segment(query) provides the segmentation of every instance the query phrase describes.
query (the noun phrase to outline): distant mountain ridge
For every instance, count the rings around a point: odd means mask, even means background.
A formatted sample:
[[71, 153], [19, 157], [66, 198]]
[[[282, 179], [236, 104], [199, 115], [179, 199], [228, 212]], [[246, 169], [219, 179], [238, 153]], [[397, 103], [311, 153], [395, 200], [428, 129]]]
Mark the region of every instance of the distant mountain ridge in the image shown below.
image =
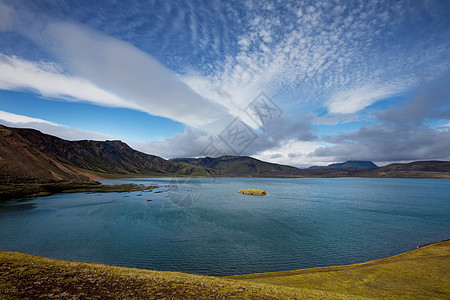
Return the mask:
[[0, 184], [20, 182], [83, 180], [133, 177], [176, 176], [261, 177], [298, 177], [302, 178], [341, 177], [395, 177], [418, 178], [450, 178], [450, 161], [421, 161], [403, 164], [393, 164], [382, 167], [378, 167], [370, 161], [349, 161], [324, 167], [312, 167], [308, 169], [301, 169], [291, 166], [266, 162], [247, 156], [225, 156], [214, 158], [209, 157], [199, 158], [177, 158], [170, 161], [154, 155], [147, 154], [137, 151], [120, 141], [95, 141], [89, 140], [69, 141], [31, 129], [12, 128], [0, 125]]
[[300, 169], [295, 167], [270, 163], [258, 160], [254, 158], [245, 156], [223, 156], [215, 158], [208, 157], [200, 158], [178, 158], [172, 159], [172, 161], [183, 162], [198, 166], [202, 166], [211, 170], [215, 176], [242, 177], [297, 177], [301, 178], [344, 177], [374, 177], [407, 178], [450, 178], [450, 162], [444, 161], [421, 161], [409, 163], [400, 163], [392, 164], [383, 167], [379, 167], [371, 161], [349, 161], [342, 163], [337, 163], [326, 166], [313, 166], [307, 169]]
[[247, 156], [223, 156], [215, 158], [208, 157], [200, 158], [178, 158], [172, 159], [172, 161], [189, 163], [195, 166], [201, 166], [213, 170], [216, 175], [223, 176], [240, 176], [244, 177], [249, 176], [255, 176], [266, 177], [273, 176], [277, 177], [288, 176], [293, 176], [300, 175], [301, 170], [295, 167], [266, 162]]
[[450, 161], [415, 161], [417, 162], [403, 163], [396, 163], [385, 166], [378, 169], [379, 171], [388, 172], [416, 171], [425, 172], [450, 172]]
[[342, 169], [351, 168], [368, 168], [366, 169], [374, 168], [378, 168], [378, 166], [371, 161], [355, 161], [352, 160], [341, 163], [334, 163], [327, 166], [312, 166], [307, 169], [333, 169], [338, 168]]

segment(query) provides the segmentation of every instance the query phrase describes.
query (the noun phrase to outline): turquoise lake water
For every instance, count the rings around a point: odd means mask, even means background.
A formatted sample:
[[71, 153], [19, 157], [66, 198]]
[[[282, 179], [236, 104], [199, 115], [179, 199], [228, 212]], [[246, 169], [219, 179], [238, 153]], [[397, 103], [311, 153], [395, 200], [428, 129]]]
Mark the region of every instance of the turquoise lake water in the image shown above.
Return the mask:
[[[420, 245], [450, 238], [450, 180], [351, 178], [319, 179], [179, 178], [108, 180], [107, 184], [130, 182], [161, 187], [151, 192], [60, 194], [48, 197], [0, 202], [0, 249], [23, 252], [60, 259], [91, 262], [159, 270], [165, 270], [214, 275], [225, 275], [275, 271], [355, 263], [388, 256], [411, 250]], [[262, 188], [268, 193], [266, 197], [239, 195], [236, 191], [243, 188]]]

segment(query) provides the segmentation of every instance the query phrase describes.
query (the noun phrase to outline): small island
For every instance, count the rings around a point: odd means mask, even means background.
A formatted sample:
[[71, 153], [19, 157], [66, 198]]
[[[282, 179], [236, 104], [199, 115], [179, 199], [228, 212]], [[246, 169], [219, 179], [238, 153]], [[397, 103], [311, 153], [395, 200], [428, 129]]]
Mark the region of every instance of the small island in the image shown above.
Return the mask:
[[244, 194], [247, 195], [264, 196], [266, 195], [266, 192], [260, 189], [243, 189], [238, 191], [238, 193]]

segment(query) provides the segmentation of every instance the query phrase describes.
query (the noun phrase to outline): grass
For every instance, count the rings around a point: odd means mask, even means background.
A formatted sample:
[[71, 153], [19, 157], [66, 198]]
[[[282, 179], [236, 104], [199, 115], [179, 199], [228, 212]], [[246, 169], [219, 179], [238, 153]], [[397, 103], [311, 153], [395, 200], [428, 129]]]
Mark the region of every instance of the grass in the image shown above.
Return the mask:
[[0, 299], [21, 299], [28, 298], [59, 299], [63, 298], [76, 299], [215, 299], [346, 299], [346, 297], [322, 291], [269, 285], [221, 278], [172, 272], [154, 271], [57, 260], [39, 257], [21, 253], [0, 251]]
[[14, 252], [0, 252], [0, 299], [44, 298], [49, 299], [63, 298], [78, 299], [126, 299], [130, 298], [145, 299], [320, 299], [450, 299], [450, 240], [425, 246], [413, 251], [391, 257], [358, 264], [330, 267], [316, 268], [293, 271], [222, 277], [203, 276], [176, 272], [154, 271], [57, 260]]
[[238, 191], [238, 193], [244, 194], [247, 195], [251, 195], [262, 196], [266, 195], [266, 192], [260, 189], [243, 189]]
[[327, 291], [335, 294], [350, 295], [372, 298], [405, 299], [450, 299], [450, 240], [425, 246], [409, 252], [391, 257], [380, 259], [358, 264], [339, 266], [307, 269], [292, 271], [234, 276], [228, 278], [250, 282], [270, 284], [294, 288], [302, 288]]

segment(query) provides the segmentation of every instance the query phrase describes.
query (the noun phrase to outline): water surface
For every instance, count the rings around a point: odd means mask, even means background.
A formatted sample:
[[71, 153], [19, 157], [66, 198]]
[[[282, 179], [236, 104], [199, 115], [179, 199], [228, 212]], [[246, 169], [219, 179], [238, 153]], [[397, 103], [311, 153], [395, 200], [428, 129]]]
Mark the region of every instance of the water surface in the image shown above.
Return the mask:
[[[225, 275], [286, 270], [353, 263], [389, 256], [414, 249], [420, 245], [450, 238], [450, 180], [357, 178], [305, 179], [196, 178], [191, 180], [153, 179], [109, 180], [107, 184], [128, 182], [161, 186], [152, 192], [59, 194], [48, 197], [0, 202], [0, 249], [24, 252], [54, 258], [160, 270], [166, 270], [215, 275]], [[263, 197], [243, 195], [235, 192], [243, 188], [262, 188], [269, 194]]]

